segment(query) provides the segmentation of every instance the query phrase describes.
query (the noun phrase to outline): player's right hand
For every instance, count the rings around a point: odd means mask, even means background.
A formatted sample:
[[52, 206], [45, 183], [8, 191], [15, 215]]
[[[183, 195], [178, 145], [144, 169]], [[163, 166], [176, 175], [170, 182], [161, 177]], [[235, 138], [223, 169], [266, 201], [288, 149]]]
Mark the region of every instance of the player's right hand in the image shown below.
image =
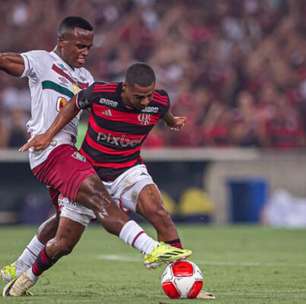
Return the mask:
[[52, 138], [51, 138], [45, 133], [37, 135], [34, 135], [36, 136], [30, 138], [27, 143], [20, 147], [18, 151], [20, 152], [24, 152], [29, 150], [33, 151], [37, 151], [44, 150], [51, 142]]

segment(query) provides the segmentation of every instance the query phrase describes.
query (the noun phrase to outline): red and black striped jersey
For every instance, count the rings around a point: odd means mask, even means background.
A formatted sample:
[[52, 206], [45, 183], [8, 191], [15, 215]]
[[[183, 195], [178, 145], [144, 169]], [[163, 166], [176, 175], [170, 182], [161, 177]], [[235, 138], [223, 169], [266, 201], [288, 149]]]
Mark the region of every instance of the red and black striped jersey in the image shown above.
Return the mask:
[[113, 180], [125, 171], [135, 165], [143, 162], [140, 153], [142, 144], [151, 130], [163, 116], [167, 113], [170, 103], [168, 95], [165, 90], [154, 90], [152, 99], [148, 106], [141, 110], [129, 107], [124, 102], [121, 97], [123, 83], [109, 83], [95, 82], [87, 89], [79, 92], [77, 96], [77, 106], [81, 109], [91, 109], [86, 135], [80, 151], [94, 167], [102, 180], [107, 181]]

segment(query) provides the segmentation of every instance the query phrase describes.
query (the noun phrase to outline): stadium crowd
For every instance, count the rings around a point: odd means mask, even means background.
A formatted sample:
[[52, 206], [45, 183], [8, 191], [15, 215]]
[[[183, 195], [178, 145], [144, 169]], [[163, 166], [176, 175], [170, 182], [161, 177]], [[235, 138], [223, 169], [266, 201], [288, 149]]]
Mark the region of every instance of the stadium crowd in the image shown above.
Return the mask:
[[[96, 36], [88, 67], [97, 80], [121, 80], [128, 65], [136, 61], [149, 62], [157, 72], [159, 86], [167, 90], [171, 98], [174, 114], [188, 116], [188, 123], [180, 133], [164, 132], [165, 126], [159, 125], [146, 142], [147, 147], [179, 146], [198, 147], [212, 146], [223, 147], [231, 146], [277, 148], [282, 149], [306, 147], [306, 2], [302, 0], [120, 0], [47, 0], [43, 1], [29, 0], [11, 0], [0, 3], [1, 51], [20, 52], [35, 49], [53, 49], [55, 42], [54, 29], [62, 18], [68, 15], [82, 15], [94, 24]], [[29, 93], [25, 83], [0, 73], [0, 148], [17, 147], [24, 143], [27, 137], [25, 126], [30, 110]]]

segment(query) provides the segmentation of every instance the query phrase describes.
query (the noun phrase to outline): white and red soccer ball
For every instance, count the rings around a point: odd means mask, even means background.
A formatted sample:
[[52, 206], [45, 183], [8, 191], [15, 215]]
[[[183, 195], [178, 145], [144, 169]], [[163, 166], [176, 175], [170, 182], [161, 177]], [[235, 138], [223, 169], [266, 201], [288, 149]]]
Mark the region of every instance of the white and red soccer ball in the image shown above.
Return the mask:
[[201, 271], [196, 264], [186, 260], [181, 260], [170, 264], [166, 267], [161, 277], [161, 282], [162, 288], [164, 292], [168, 297], [173, 299], [186, 298], [192, 299], [197, 297], [200, 292], [202, 288], [204, 283], [203, 279], [203, 275]]

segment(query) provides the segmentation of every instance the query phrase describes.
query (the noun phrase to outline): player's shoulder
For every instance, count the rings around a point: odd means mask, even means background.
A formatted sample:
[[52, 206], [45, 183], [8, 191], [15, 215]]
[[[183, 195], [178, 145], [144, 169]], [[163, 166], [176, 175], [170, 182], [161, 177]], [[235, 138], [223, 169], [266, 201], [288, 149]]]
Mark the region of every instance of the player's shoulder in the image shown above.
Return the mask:
[[167, 91], [163, 89], [156, 89], [155, 91], [154, 89], [153, 95], [157, 96], [157, 97], [161, 96], [159, 97], [165, 97], [169, 98]]
[[45, 50], [34, 50], [26, 52], [25, 52], [21, 54], [30, 64], [30, 66], [38, 68], [42, 70], [48, 70], [49, 66], [54, 62], [54, 58], [53, 58], [51, 53]]
[[119, 84], [118, 82], [111, 82], [97, 81], [93, 83], [92, 88], [93, 92], [98, 93], [114, 93], [117, 91]]
[[92, 76], [91, 72], [86, 68], [82, 67], [80, 68], [79, 69], [82, 74], [83, 74]]
[[153, 101], [159, 104], [164, 106], [168, 106], [170, 102], [168, 93], [163, 89], [156, 89], [153, 93]]
[[24, 55], [33, 57], [38, 58], [43, 58], [43, 59], [47, 58], [51, 58], [50, 52], [49, 52], [45, 50], [32, 50], [30, 51], [29, 51], [22, 53]]

